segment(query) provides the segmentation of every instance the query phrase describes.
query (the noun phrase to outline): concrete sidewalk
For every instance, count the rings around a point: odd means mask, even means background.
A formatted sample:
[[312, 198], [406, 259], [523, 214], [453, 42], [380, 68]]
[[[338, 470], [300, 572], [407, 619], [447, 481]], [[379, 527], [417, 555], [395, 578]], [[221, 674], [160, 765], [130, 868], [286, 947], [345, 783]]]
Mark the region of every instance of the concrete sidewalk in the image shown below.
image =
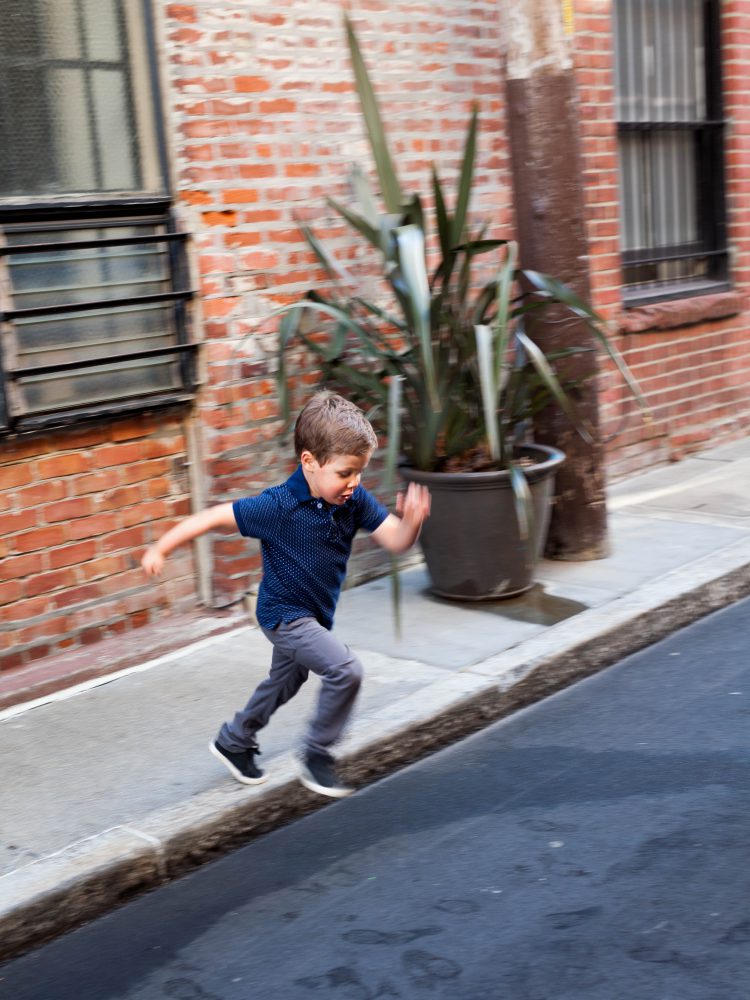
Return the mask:
[[[279, 711], [262, 735], [262, 766], [271, 774], [267, 784], [250, 788], [237, 784], [207, 752], [208, 742], [266, 672], [270, 648], [258, 629], [243, 626], [103, 679], [0, 712], [0, 759], [4, 768], [0, 815], [0, 958], [5, 958], [96, 915], [138, 891], [155, 885], [257, 834], [328, 803], [300, 786], [294, 754], [313, 704], [318, 682], [312, 678], [294, 701]], [[541, 564], [538, 585], [521, 599], [463, 606], [431, 597], [421, 566], [404, 572], [403, 638], [394, 635], [387, 578], [344, 592], [335, 630], [359, 652], [366, 667], [366, 681], [351, 730], [340, 749], [345, 777], [360, 785], [611, 663], [687, 623], [750, 592], [750, 438], [617, 484], [609, 493], [612, 556], [595, 562]]]

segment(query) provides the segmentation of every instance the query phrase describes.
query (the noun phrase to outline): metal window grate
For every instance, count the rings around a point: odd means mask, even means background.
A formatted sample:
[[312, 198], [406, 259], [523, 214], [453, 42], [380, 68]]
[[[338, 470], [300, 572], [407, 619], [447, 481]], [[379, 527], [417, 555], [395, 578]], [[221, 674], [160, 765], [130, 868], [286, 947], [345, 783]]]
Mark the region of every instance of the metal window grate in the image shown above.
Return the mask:
[[615, 7], [615, 80], [619, 143], [620, 196], [622, 211], [621, 246], [628, 301], [647, 300], [700, 293], [727, 279], [723, 186], [723, 121], [721, 112], [717, 4], [712, 0], [617, 0]]
[[175, 231], [169, 215], [12, 224], [4, 227], [4, 244], [0, 246], [0, 268], [6, 275], [6, 292], [0, 304], [2, 359], [7, 389], [5, 427], [16, 430], [44, 422], [58, 423], [100, 410], [112, 412], [137, 400], [145, 405], [190, 397], [195, 387], [194, 343], [190, 341], [187, 306], [194, 293], [188, 286], [184, 234]]

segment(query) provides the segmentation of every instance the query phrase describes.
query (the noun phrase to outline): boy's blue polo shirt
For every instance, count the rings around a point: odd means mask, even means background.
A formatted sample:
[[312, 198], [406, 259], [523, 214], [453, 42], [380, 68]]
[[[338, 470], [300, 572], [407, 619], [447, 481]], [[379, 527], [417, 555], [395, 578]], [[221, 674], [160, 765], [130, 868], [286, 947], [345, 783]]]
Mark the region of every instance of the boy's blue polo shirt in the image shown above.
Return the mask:
[[292, 621], [302, 617], [313, 617], [327, 629], [331, 628], [354, 536], [359, 528], [372, 532], [389, 516], [386, 508], [361, 486], [357, 487], [349, 500], [341, 506], [328, 505], [324, 500], [312, 497], [301, 467], [284, 483], [266, 490], [256, 496], [235, 501], [232, 508], [241, 535], [260, 539], [263, 564], [263, 577], [259, 591], [256, 616], [261, 627], [273, 629], [281, 622]]

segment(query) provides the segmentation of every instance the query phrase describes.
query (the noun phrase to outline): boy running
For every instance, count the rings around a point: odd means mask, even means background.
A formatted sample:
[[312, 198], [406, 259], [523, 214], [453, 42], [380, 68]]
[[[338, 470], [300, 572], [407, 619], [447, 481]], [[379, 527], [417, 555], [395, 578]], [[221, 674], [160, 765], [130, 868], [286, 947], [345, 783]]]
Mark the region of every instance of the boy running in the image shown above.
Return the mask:
[[359, 484], [378, 441], [373, 430], [362, 412], [342, 397], [328, 391], [315, 394], [298, 416], [294, 438], [299, 467], [286, 482], [254, 496], [213, 507], [183, 519], [148, 548], [141, 562], [147, 575], [158, 576], [166, 558], [175, 548], [215, 528], [237, 528], [243, 536], [260, 539], [263, 567], [256, 612], [259, 625], [273, 646], [270, 672], [241, 711], [224, 724], [209, 749], [238, 782], [257, 785], [268, 777], [255, 763], [260, 752], [256, 736], [277, 709], [295, 695], [312, 671], [322, 679], [318, 705], [305, 739], [300, 780], [310, 790], [331, 797], [344, 797], [353, 790], [340, 784], [329, 748], [339, 739], [350, 716], [362, 679], [362, 665], [352, 651], [332, 634], [333, 619], [354, 537], [359, 528], [369, 531], [376, 542], [392, 553], [404, 552], [416, 541], [424, 519], [429, 515], [430, 499], [427, 489], [412, 483], [397, 505], [399, 516], [392, 514]]

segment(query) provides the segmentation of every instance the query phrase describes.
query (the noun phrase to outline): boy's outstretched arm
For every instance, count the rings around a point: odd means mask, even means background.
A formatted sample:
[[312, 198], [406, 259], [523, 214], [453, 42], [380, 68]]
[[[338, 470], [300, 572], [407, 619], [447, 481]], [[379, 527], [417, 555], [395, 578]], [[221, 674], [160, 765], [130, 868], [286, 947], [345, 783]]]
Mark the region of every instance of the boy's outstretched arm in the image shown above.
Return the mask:
[[390, 514], [372, 534], [372, 538], [381, 546], [390, 552], [397, 553], [403, 552], [410, 548], [418, 538], [423, 522], [430, 512], [430, 494], [427, 488], [415, 483], [410, 483], [405, 495], [399, 494], [397, 505], [398, 516]]
[[187, 517], [169, 530], [147, 549], [141, 560], [142, 567], [149, 576], [157, 576], [161, 573], [166, 557], [175, 549], [185, 543], [191, 541], [209, 531], [219, 528], [236, 528], [236, 521], [233, 510], [233, 504], [230, 502], [209, 508]]

